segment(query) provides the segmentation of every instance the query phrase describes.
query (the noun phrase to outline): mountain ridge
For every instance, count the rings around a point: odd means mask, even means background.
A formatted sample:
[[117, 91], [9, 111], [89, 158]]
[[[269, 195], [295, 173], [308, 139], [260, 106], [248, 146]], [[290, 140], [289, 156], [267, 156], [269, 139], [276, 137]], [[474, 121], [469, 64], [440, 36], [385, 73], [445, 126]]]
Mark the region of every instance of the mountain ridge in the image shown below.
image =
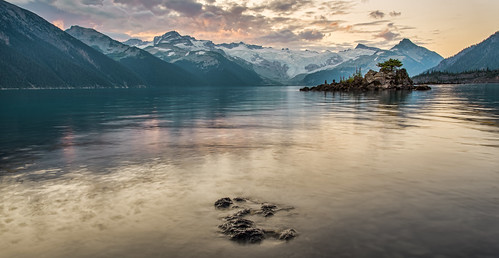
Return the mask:
[[486, 39], [479, 43], [466, 48], [455, 55], [445, 59], [436, 66], [428, 70], [430, 71], [434, 71], [456, 73], [478, 70], [484, 70], [488, 69], [492, 70], [499, 69], [499, 30]]
[[0, 88], [48, 88], [89, 87], [138, 87], [143, 86], [144, 82], [130, 71], [113, 60], [76, 39], [35, 14], [10, 3], [0, 0], [0, 69], [2, 73], [0, 80]]
[[[404, 39], [389, 50], [385, 50], [358, 44], [356, 48], [338, 52], [325, 51], [321, 52], [313, 51], [290, 50], [286, 48], [280, 49], [247, 44], [243, 42], [215, 44], [209, 40], [198, 40], [188, 35], [184, 36], [175, 31], [170, 31], [154, 38], [153, 45], [158, 47], [161, 43], [168, 42], [161, 51], [150, 46], [151, 42], [145, 42], [137, 40], [127, 41], [133, 45], [134, 41], [145, 46], [145, 49], [167, 61], [174, 62], [181, 59], [191, 51], [210, 51], [219, 53], [228, 59], [239, 63], [251, 68], [262, 77], [279, 83], [296, 85], [304, 83], [310, 85], [322, 82], [326, 79], [339, 79], [343, 76], [349, 76], [359, 67], [365, 70], [375, 69], [378, 62], [392, 58], [402, 59], [409, 73], [415, 75], [437, 65], [443, 58], [438, 54], [423, 47], [418, 46], [408, 39]], [[370, 56], [368, 61], [365, 56]]]
[[81, 41], [105, 54], [129, 69], [140, 78], [149, 86], [158, 87], [202, 84], [201, 79], [194, 75], [173, 64], [167, 63], [144, 50], [135, 47], [131, 47], [120, 42], [114, 40], [108, 36], [90, 28], [86, 28], [78, 26], [73, 26], [65, 31], [66, 32]]

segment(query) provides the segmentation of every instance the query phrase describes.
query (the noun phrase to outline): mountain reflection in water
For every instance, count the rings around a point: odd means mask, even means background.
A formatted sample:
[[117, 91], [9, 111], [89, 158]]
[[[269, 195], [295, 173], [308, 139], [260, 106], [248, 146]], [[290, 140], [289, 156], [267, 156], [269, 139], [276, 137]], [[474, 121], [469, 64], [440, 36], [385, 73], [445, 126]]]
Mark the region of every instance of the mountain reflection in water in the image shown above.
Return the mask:
[[[297, 87], [263, 87], [203, 88], [160, 90], [56, 90], [0, 91], [0, 257], [9, 257], [351, 257], [492, 257], [498, 255], [499, 223], [499, 85], [438, 85], [428, 92], [388, 92], [353, 94], [300, 93]], [[290, 242], [267, 240], [260, 244], [243, 245], [230, 241], [216, 229], [222, 215], [213, 208], [213, 201], [226, 196], [239, 196], [296, 207], [293, 211], [260, 222], [266, 227], [294, 227], [300, 235]]]

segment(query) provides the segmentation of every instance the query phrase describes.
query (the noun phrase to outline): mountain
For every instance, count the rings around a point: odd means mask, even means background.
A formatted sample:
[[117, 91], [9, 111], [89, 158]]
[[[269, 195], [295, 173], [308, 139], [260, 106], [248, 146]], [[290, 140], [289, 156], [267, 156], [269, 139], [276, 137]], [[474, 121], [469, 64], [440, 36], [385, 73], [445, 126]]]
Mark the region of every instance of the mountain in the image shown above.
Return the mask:
[[435, 71], [458, 73], [467, 71], [482, 70], [490, 69], [491, 70], [499, 69], [499, 31], [494, 34], [482, 42], [476, 45], [474, 45], [463, 50], [454, 56], [444, 60], [435, 67], [430, 70]]
[[65, 32], [113, 59], [129, 69], [149, 86], [190, 85], [201, 84], [201, 79], [196, 79], [196, 76], [186, 71], [175, 65], [166, 62], [154, 56], [148, 52], [138, 48], [130, 46], [114, 40], [107, 36], [93, 29], [85, 28], [77, 26], [73, 26]]
[[123, 43], [123, 44], [131, 46], [134, 46], [142, 49], [143, 48], [147, 47], [152, 45], [152, 42], [149, 42], [143, 41], [139, 39], [130, 39], [124, 42]]
[[358, 44], [355, 49], [364, 49], [376, 51], [380, 51], [381, 49], [373, 47], [370, 47], [363, 44]]
[[143, 81], [127, 68], [71, 36], [35, 14], [4, 1], [0, 0], [0, 88], [56, 88], [79, 87], [132, 87], [144, 85]]
[[233, 58], [237, 58], [246, 62], [252, 66], [255, 71], [264, 77], [285, 84], [301, 84], [293, 79], [298, 75], [309, 73], [333, 67], [347, 60], [366, 54], [373, 54], [372, 50], [357, 50], [347, 53], [336, 53], [328, 51], [324, 52], [308, 51], [299, 51], [286, 49], [277, 49], [266, 47], [256, 47], [252, 45], [241, 44], [230, 46], [223, 44], [215, 46]]
[[133, 40], [125, 41], [133, 46], [141, 47], [145, 50], [157, 57], [167, 62], [175, 64], [192, 73], [199, 74], [203, 79], [203, 83], [211, 85], [236, 85], [245, 86], [271, 84], [259, 75], [246, 63], [228, 56], [222, 51], [216, 48], [213, 42], [205, 40], [198, 40], [189, 36], [183, 36], [175, 31], [171, 31], [161, 36], [155, 37], [153, 42], [144, 42]]
[[358, 56], [345, 61], [333, 68], [299, 76], [294, 80], [300, 80], [307, 85], [314, 85], [323, 83], [326, 80], [335, 80], [339, 81], [341, 78], [351, 76], [357, 69], [361, 69], [363, 72], [367, 72], [369, 69], [376, 70], [378, 69], [377, 64], [391, 58], [400, 60], [403, 64], [403, 67], [408, 71], [409, 75], [416, 75], [433, 67], [444, 59], [440, 55], [423, 47], [418, 46], [408, 39], [404, 39], [389, 50], [385, 50], [368, 47], [361, 45], [354, 50], [348, 50], [345, 52], [352, 52], [360, 49], [373, 51], [372, 54], [367, 54]]
[[348, 77], [354, 73], [356, 69], [360, 68], [366, 72], [370, 69], [377, 69], [376, 64], [391, 58], [396, 58], [402, 61], [409, 74], [413, 75], [418, 74], [438, 64], [443, 58], [436, 53], [413, 43], [409, 40], [405, 39], [388, 51], [360, 44], [354, 49], [345, 50], [337, 53], [329, 51], [317, 52], [318, 51], [279, 49], [242, 43], [218, 44], [205, 40], [198, 40], [189, 36], [182, 36], [174, 31], [155, 38], [153, 42], [145, 42], [138, 40], [130, 40], [126, 43], [143, 48], [166, 61], [182, 63], [188, 62], [208, 65], [213, 59], [206, 56], [213, 55], [220, 55], [233, 62], [254, 71], [268, 81], [287, 85], [292, 84], [305, 84], [310, 85], [324, 82], [324, 80], [339, 79], [344, 76]]
[[432, 67], [440, 63], [444, 58], [437, 53], [415, 44], [408, 39], [403, 39], [401, 42], [389, 50], [403, 57], [400, 58], [404, 65], [410, 75], [416, 75], [428, 69], [428, 67]]

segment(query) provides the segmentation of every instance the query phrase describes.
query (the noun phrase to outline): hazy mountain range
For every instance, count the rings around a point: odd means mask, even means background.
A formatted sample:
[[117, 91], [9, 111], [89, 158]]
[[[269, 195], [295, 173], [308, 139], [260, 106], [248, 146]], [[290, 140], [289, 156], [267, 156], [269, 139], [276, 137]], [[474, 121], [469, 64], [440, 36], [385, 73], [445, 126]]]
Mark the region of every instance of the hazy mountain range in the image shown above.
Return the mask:
[[499, 65], [498, 32], [478, 45], [470, 47], [453, 57], [445, 60], [438, 54], [405, 39], [388, 51], [359, 44], [356, 48], [338, 52], [325, 51], [321, 52], [270, 48], [242, 43], [216, 44], [208, 40], [200, 40], [172, 31], [156, 37], [149, 43], [135, 38], [121, 43], [95, 30], [74, 26], [64, 32], [35, 14], [4, 1], [0, 0], [0, 88], [29, 88], [108, 87], [149, 87], [207, 85], [250, 86], [255, 85], [311, 85], [351, 75], [358, 67], [365, 73], [370, 69], [377, 69], [376, 64], [392, 57], [401, 60], [411, 76], [430, 70], [461, 71], [473, 69], [498, 69]]
[[161, 36], [156, 36], [152, 42], [146, 42], [136, 39], [129, 40], [123, 43], [141, 48], [168, 62], [177, 63], [191, 62], [199, 64], [204, 67], [209, 67], [213, 64], [212, 56], [221, 56], [232, 62], [252, 70], [262, 77], [270, 81], [285, 84], [316, 84], [322, 82], [326, 79], [338, 79], [343, 76], [350, 77], [359, 67], [366, 72], [370, 69], [377, 69], [376, 64], [384, 60], [395, 58], [401, 60], [410, 74], [415, 75], [435, 66], [444, 59], [438, 54], [416, 45], [408, 39], [404, 39], [390, 50], [384, 50], [359, 44], [355, 49], [343, 51], [337, 53], [329, 51], [322, 52], [279, 49], [246, 44], [242, 42], [227, 44], [215, 44], [211, 41], [205, 40], [198, 40], [190, 36], [182, 36], [174, 30]]

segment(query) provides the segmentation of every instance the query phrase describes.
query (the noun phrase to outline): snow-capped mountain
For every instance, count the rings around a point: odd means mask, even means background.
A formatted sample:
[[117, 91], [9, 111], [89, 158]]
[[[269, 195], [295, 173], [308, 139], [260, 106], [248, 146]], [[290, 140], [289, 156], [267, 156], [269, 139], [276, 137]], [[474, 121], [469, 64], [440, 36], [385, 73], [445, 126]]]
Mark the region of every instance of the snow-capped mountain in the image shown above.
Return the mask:
[[239, 58], [253, 65], [254, 69], [259, 73], [268, 78], [285, 83], [290, 82], [298, 75], [311, 73], [332, 68], [337, 66], [345, 61], [357, 58], [363, 55], [373, 55], [375, 51], [368, 49], [355, 49], [336, 53], [328, 51], [323, 52], [309, 51], [300, 51], [285, 49], [263, 48], [256, 48], [240, 43], [238, 47], [228, 48], [221, 45], [216, 46], [232, 57]]
[[141, 47], [145, 50], [157, 57], [167, 62], [175, 64], [195, 74], [199, 74], [204, 80], [210, 84], [225, 85], [257, 85], [270, 84], [270, 82], [264, 80], [246, 63], [228, 56], [225, 52], [217, 48], [212, 41], [204, 40], [198, 40], [189, 36], [181, 36], [177, 31], [172, 31], [160, 36], [155, 37], [153, 42], [145, 42], [133, 40], [125, 41], [133, 46]]
[[385, 50], [367, 47], [363, 45], [359, 45], [356, 49], [369, 49], [375, 52], [370, 55], [364, 55], [353, 58], [342, 63], [333, 68], [307, 74], [299, 79], [305, 83], [310, 85], [322, 83], [326, 80], [338, 80], [343, 77], [347, 77], [353, 74], [358, 68], [365, 72], [371, 69], [375, 70], [378, 69], [377, 64], [391, 58], [401, 60], [404, 68], [408, 71], [409, 75], [413, 76], [422, 72], [439, 63], [443, 58], [438, 54], [425, 48], [416, 45], [406, 38], [389, 50]]
[[117, 61], [128, 68], [150, 86], [165, 86], [172, 85], [176, 86], [183, 85], [203, 84], [200, 79], [196, 79], [195, 75], [188, 72], [175, 65], [164, 61], [156, 57], [144, 50], [126, 45], [120, 42], [116, 41], [105, 35], [93, 29], [76, 26], [72, 26], [66, 32], [81, 41], [108, 56]]
[[173, 30], [161, 36], [155, 37], [153, 42], [145, 42], [138, 40], [129, 40], [127, 43], [144, 49], [168, 62], [177, 62], [183, 60], [187, 60], [209, 67], [216, 63], [216, 59], [211, 58], [209, 53], [222, 56], [228, 60], [253, 70], [262, 77], [272, 81], [284, 84], [314, 84], [325, 79], [338, 79], [342, 76], [349, 76], [359, 67], [366, 71], [370, 69], [377, 69], [376, 64], [390, 58], [400, 59], [410, 74], [415, 75], [438, 64], [443, 58], [436, 53], [416, 45], [406, 38], [389, 50], [384, 50], [359, 44], [356, 48], [343, 51], [337, 53], [329, 51], [322, 52], [281, 49], [251, 45], [243, 43], [216, 44], [208, 40], [198, 40], [189, 36], [183, 36]]
[[123, 58], [139, 55], [141, 51], [140, 49], [129, 46], [120, 42], [116, 41], [105, 35], [93, 29], [80, 27], [81, 26], [70, 26], [72, 27], [66, 30], [67, 33], [95, 49], [104, 54], [112, 57], [116, 60]]
[[492, 70], [499, 69], [499, 31], [477, 45], [474, 45], [463, 50], [454, 56], [451, 57], [444, 60], [437, 66], [431, 69], [432, 71], [452, 72], [456, 73], [468, 71], [489, 69]]
[[124, 42], [123, 43], [130, 46], [134, 46], [142, 49], [148, 46], [152, 46], [152, 42], [143, 41], [139, 39], [130, 39]]
[[444, 58], [437, 53], [415, 44], [408, 39], [403, 39], [400, 43], [393, 47], [390, 51], [394, 52], [395, 54], [400, 55], [400, 59], [411, 76], [414, 76], [428, 69], [428, 67], [432, 67], [440, 63]]

